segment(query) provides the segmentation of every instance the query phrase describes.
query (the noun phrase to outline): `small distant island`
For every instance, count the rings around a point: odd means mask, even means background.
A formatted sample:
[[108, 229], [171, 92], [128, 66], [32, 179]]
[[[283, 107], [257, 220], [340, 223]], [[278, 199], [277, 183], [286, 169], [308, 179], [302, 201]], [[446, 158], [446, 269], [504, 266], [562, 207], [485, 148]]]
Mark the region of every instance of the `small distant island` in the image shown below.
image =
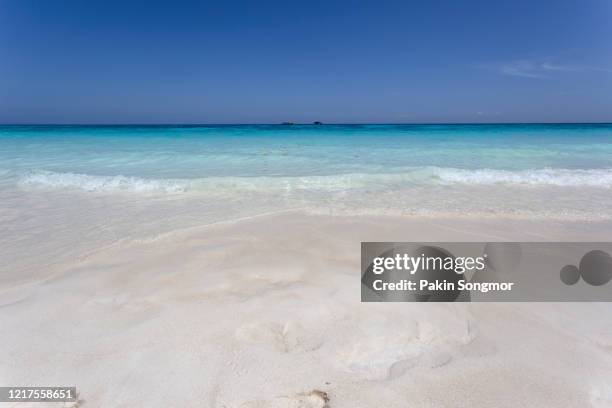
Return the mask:
[[[291, 126], [296, 124], [293, 122], [282, 122], [281, 125]], [[314, 125], [322, 125], [323, 123], [319, 121], [315, 121], [311, 123]]]

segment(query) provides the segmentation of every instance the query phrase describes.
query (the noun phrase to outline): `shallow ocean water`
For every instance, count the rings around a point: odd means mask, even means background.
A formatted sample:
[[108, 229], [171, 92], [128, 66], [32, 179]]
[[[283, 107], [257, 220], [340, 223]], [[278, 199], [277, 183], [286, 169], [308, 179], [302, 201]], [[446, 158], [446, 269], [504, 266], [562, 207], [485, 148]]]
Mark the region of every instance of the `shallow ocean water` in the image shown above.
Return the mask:
[[294, 209], [323, 214], [387, 215], [548, 218], [562, 220], [598, 221], [612, 218], [612, 125], [335, 125], [121, 126], [0, 126], [0, 219], [3, 268], [31, 270], [33, 265], [51, 265], [107, 245], [132, 239], [148, 239], [172, 230]]

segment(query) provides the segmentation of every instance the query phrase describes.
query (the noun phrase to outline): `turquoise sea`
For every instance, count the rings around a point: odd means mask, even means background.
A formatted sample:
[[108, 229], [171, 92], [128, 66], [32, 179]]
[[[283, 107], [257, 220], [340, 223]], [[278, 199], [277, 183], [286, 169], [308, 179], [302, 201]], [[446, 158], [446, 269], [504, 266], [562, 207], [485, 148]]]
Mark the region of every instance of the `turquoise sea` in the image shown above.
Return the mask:
[[[572, 198], [571, 188], [592, 188], [580, 194], [607, 193], [612, 187], [612, 124], [543, 124], [539, 125], [291, 125], [158, 126], [0, 126], [0, 177], [2, 188], [31, 192], [86, 192], [100, 194], [200, 195], [201, 202], [221, 195], [229, 199], [276, 197], [319, 210], [328, 205], [356, 210], [395, 210], [404, 213], [422, 213], [430, 211], [479, 211], [558, 214], [568, 213], [598, 215], [599, 205], [589, 205], [589, 197]], [[547, 189], [556, 194], [549, 206], [540, 206], [538, 193]], [[507, 198], [507, 191], [521, 194]]]
[[542, 125], [295, 125], [159, 126], [0, 126], [0, 221], [3, 268], [27, 268], [36, 247], [35, 261], [57, 262], [109, 244], [134, 239], [149, 239], [175, 230], [285, 211], [332, 215], [392, 215], [427, 217], [492, 217], [595, 221], [612, 219], [612, 124], [550, 124]]
[[587, 185], [605, 187], [612, 186], [612, 125], [569, 125], [552, 124], [548, 125], [321, 125], [128, 126], [0, 126], [0, 171], [5, 181], [51, 188], [72, 188], [90, 191], [188, 190], [207, 187], [210, 181], [239, 189], [241, 185], [265, 188], [282, 184], [289, 187], [349, 188], [366, 184], [390, 183], [441, 184], [518, 184], [572, 186]]

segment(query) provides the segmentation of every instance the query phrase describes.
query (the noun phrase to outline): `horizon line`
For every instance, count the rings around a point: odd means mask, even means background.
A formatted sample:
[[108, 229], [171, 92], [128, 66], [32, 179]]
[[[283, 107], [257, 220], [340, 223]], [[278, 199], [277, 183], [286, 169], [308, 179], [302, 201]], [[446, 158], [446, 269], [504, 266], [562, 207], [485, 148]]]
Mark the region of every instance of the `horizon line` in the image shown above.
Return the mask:
[[612, 121], [595, 121], [593, 122], [327, 122], [276, 122], [272, 123], [264, 122], [256, 123], [224, 123], [180, 122], [139, 123], [87, 123], [71, 122], [63, 123], [59, 122], [49, 123], [0, 123], [0, 126], [282, 126], [286, 127], [297, 126], [340, 126], [363, 125], [404, 125], [408, 126], [413, 125], [429, 126], [438, 125], [601, 125], [612, 124]]

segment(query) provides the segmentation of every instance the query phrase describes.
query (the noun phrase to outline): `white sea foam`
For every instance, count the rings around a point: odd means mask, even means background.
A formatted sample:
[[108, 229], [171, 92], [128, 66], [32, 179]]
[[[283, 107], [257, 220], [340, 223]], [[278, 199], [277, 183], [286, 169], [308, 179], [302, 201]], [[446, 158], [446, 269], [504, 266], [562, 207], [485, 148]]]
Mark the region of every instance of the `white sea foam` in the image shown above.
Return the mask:
[[23, 186], [35, 186], [47, 188], [70, 188], [83, 190], [92, 192], [103, 191], [122, 191], [139, 193], [148, 192], [179, 193], [187, 190], [189, 183], [183, 180], [159, 179], [148, 179], [135, 177], [117, 176], [101, 176], [71, 173], [63, 173], [44, 171], [38, 171], [29, 173], [20, 179], [19, 184]]
[[442, 183], [478, 184], [482, 185], [503, 184], [541, 185], [564, 186], [612, 187], [612, 169], [590, 169], [586, 170], [578, 169], [552, 169], [548, 168], [540, 169], [515, 171], [484, 169], [470, 170], [442, 168], [433, 168], [433, 173]]
[[138, 193], [156, 192], [161, 193], [181, 193], [189, 191], [223, 192], [230, 191], [256, 191], [260, 192], [275, 191], [340, 191], [365, 188], [409, 187], [411, 185], [506, 185], [587, 187], [608, 188], [612, 187], [612, 169], [539, 169], [514, 171], [487, 169], [465, 169], [430, 167], [406, 169], [399, 173], [387, 173], [371, 174], [357, 173], [317, 176], [295, 176], [211, 177], [188, 179], [160, 179], [122, 176], [104, 176], [44, 171], [31, 172], [21, 177], [18, 183], [23, 186], [35, 186], [47, 188], [70, 188], [93, 192], [107, 192], [120, 191]]

